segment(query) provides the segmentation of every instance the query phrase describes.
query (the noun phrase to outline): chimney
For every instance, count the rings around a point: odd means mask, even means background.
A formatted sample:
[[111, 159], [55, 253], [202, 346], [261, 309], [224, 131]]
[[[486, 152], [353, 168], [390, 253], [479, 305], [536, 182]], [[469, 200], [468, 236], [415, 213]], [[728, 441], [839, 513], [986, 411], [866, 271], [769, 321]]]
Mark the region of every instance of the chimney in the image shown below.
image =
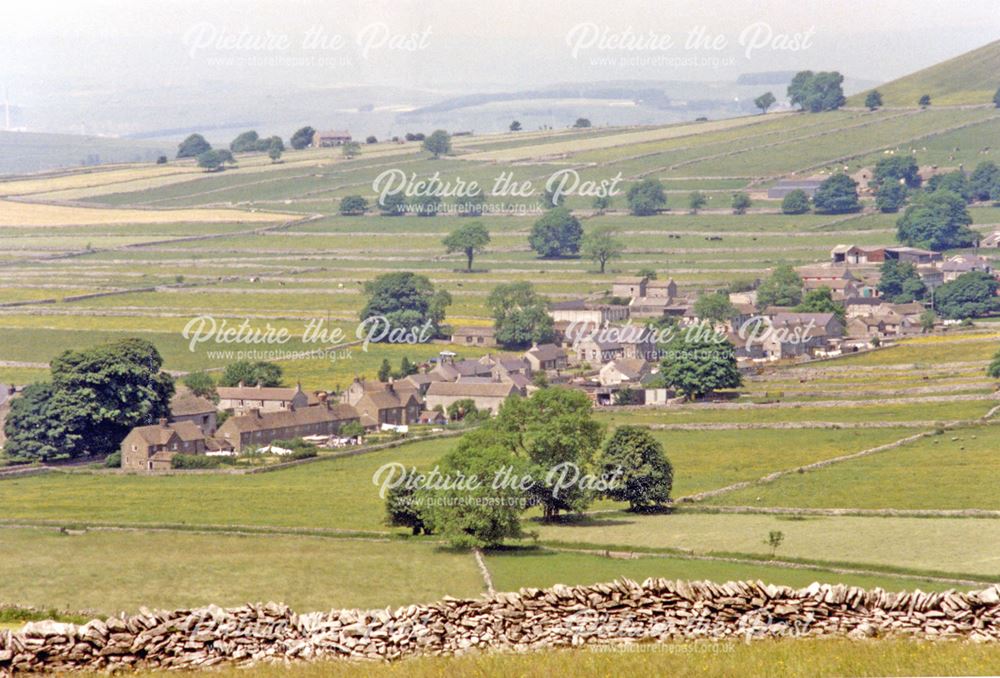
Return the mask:
[[248, 411], [249, 415], [256, 418], [261, 418], [261, 413], [259, 408], [253, 408]]
[[245, 387], [245, 384], [243, 380], [240, 380], [238, 383], [238, 387], [241, 388], [241, 389]]
[[166, 418], [160, 418], [159, 421], [159, 426], [164, 427], [164, 428], [168, 426], [168, 419]]
[[256, 385], [257, 390], [262, 388], [262, 384], [259, 380]]

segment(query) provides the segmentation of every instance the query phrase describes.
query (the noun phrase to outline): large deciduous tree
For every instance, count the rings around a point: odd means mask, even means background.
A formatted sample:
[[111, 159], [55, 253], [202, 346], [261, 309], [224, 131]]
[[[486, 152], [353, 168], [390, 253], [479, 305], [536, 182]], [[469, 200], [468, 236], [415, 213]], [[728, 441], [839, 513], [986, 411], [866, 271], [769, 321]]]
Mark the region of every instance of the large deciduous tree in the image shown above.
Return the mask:
[[451, 136], [444, 130], [439, 129], [433, 132], [423, 140], [422, 148], [431, 153], [434, 158], [451, 153]]
[[660, 508], [670, 500], [673, 476], [673, 468], [664, 453], [661, 443], [645, 427], [630, 425], [617, 428], [604, 446], [599, 462], [602, 477], [614, 479], [605, 495], [610, 499], [629, 502], [629, 511], [640, 512]]
[[882, 297], [894, 303], [907, 303], [924, 298], [927, 289], [914, 264], [895, 260], [887, 260], [880, 267], [881, 274], [877, 288]]
[[700, 398], [709, 393], [722, 389], [739, 387], [742, 383], [742, 378], [738, 369], [734, 347], [723, 335], [705, 331], [704, 326], [694, 326], [678, 333], [665, 344], [659, 378], [665, 386], [675, 389], [690, 399]]
[[972, 219], [961, 196], [949, 191], [940, 190], [929, 194], [920, 194], [897, 221], [897, 240], [911, 246], [940, 251], [947, 249], [969, 247], [977, 241], [977, 234], [969, 228]]
[[846, 174], [840, 173], [831, 176], [822, 182], [813, 196], [813, 202], [816, 212], [830, 214], [839, 214], [855, 212], [861, 209], [857, 189], [857, 183]]
[[483, 252], [490, 241], [489, 232], [481, 222], [471, 222], [458, 227], [442, 240], [449, 253], [460, 252], [465, 254], [467, 261], [467, 271], [471, 272], [475, 254]]
[[579, 220], [566, 208], [559, 207], [549, 210], [539, 219], [535, 223], [529, 236], [529, 243], [532, 249], [542, 257], [547, 258], [578, 255], [582, 238], [582, 227]]
[[659, 180], [652, 178], [646, 178], [630, 187], [626, 195], [626, 200], [632, 214], [636, 216], [647, 216], [656, 214], [667, 206], [667, 198], [663, 184]]
[[409, 272], [397, 272], [383, 275], [365, 283], [364, 290], [369, 299], [359, 315], [362, 320], [377, 317], [384, 317], [393, 329], [418, 330], [429, 323], [432, 331], [436, 335], [444, 318], [446, 308], [451, 302], [451, 298], [447, 291], [436, 289], [427, 277]]
[[779, 265], [766, 280], [762, 282], [757, 291], [757, 300], [758, 308], [764, 309], [770, 306], [794, 306], [800, 303], [802, 299], [803, 280], [790, 265]]
[[201, 134], [191, 134], [180, 143], [178, 147], [177, 158], [196, 157], [207, 151], [211, 150], [211, 146]]
[[260, 385], [266, 387], [276, 387], [282, 385], [282, 368], [274, 363], [263, 361], [257, 361], [239, 360], [226, 366], [219, 380], [219, 385], [225, 387], [235, 387], [241, 383], [248, 386]]
[[985, 316], [1000, 312], [1000, 300], [996, 295], [1000, 283], [989, 274], [979, 271], [963, 274], [952, 281], [942, 285], [935, 290], [934, 303], [936, 310], [946, 318], [957, 319]]
[[304, 126], [296, 131], [292, 136], [289, 142], [294, 150], [301, 150], [309, 146], [313, 143], [313, 139], [315, 135], [315, 129], [310, 126]]
[[538, 295], [528, 280], [498, 285], [488, 296], [486, 304], [493, 318], [498, 343], [507, 348], [523, 348], [535, 343], [545, 343], [552, 340], [554, 323], [547, 310], [548, 304], [544, 297]]
[[624, 250], [624, 244], [616, 238], [614, 229], [607, 227], [601, 227], [591, 231], [585, 235], [582, 241], [582, 254], [599, 265], [601, 274], [605, 274], [606, 264], [613, 259], [620, 258]]

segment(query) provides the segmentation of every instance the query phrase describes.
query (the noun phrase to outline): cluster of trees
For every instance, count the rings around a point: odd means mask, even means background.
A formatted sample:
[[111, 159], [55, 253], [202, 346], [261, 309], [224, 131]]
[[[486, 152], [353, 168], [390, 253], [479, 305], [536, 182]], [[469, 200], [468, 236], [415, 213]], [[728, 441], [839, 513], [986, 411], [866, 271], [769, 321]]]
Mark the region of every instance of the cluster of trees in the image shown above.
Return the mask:
[[924, 299], [927, 289], [914, 264], [895, 260], [886, 260], [880, 268], [881, 276], [877, 288], [881, 296], [893, 303], [907, 303]]
[[[621, 426], [601, 445], [606, 433], [603, 425], [593, 419], [589, 398], [582, 392], [559, 388], [542, 388], [528, 398], [512, 398], [505, 402], [496, 417], [463, 436], [455, 450], [443, 458], [437, 468], [445, 478], [462, 478], [470, 482], [451, 483], [447, 489], [429, 489], [412, 482], [413, 474], [390, 491], [386, 497], [387, 523], [411, 528], [415, 532], [439, 533], [456, 547], [492, 547], [524, 535], [520, 517], [529, 507], [541, 506], [544, 521], [554, 520], [562, 512], [582, 512], [599, 496], [629, 503], [630, 511], [658, 510], [669, 501], [674, 471], [659, 442], [643, 427]], [[600, 488], [596, 483], [574, 482], [550, 471], [570, 466], [591, 477], [607, 481]]]
[[499, 285], [492, 290], [486, 301], [486, 305], [493, 319], [497, 342], [508, 349], [523, 349], [534, 343], [546, 343], [552, 341], [554, 334], [554, 322], [548, 311], [548, 301], [537, 293], [530, 281], [519, 281]]
[[5, 426], [7, 439], [5, 450], [9, 457], [32, 460], [49, 460], [111, 454], [118, 449], [122, 440], [133, 427], [151, 424], [169, 415], [169, 402], [175, 391], [173, 379], [162, 371], [162, 358], [153, 344], [142, 339], [130, 338], [77, 351], [66, 351], [51, 362], [51, 381], [35, 383], [26, 387], [21, 397], [12, 400]]
[[994, 277], [986, 273], [977, 271], [963, 274], [952, 281], [942, 285], [935, 290], [933, 298], [935, 310], [942, 316], [952, 319], [961, 319], [991, 315], [1000, 313], [1000, 299], [997, 294], [1000, 284]]
[[843, 76], [838, 72], [817, 72], [807, 71], [799, 71], [792, 80], [787, 89], [787, 94], [792, 105], [797, 105], [803, 110], [818, 112], [835, 110], [843, 106], [846, 101], [843, 90]]
[[272, 161], [277, 162], [280, 158], [285, 149], [282, 139], [278, 136], [273, 136], [264, 138], [260, 137], [255, 130], [249, 130], [238, 135], [230, 144], [230, 149], [233, 153], [248, 152], [267, 152]]
[[438, 335], [445, 317], [446, 309], [452, 302], [451, 295], [445, 290], [436, 290], [428, 277], [410, 272], [396, 272], [382, 275], [365, 283], [364, 291], [368, 298], [367, 302], [360, 313], [360, 319], [364, 321], [374, 317], [385, 317], [392, 330], [419, 330], [428, 325], [433, 337]]
[[398, 370], [393, 369], [388, 359], [383, 359], [377, 374], [379, 381], [386, 382], [391, 378], [396, 379], [401, 379], [411, 375], [416, 374], [419, 370], [419, 366], [415, 363], [411, 362], [408, 356], [402, 356]]
[[757, 304], [759, 309], [764, 309], [770, 306], [793, 307], [801, 303], [803, 298], [803, 281], [793, 267], [787, 264], [783, 264], [776, 267], [770, 276], [761, 283], [757, 290]]

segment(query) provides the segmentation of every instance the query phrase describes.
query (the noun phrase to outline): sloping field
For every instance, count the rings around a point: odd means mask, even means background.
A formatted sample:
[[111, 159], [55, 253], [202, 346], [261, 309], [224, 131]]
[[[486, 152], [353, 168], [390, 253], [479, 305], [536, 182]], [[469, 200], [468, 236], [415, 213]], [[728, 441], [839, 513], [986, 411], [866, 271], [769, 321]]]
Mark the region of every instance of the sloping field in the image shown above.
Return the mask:
[[[1000, 84], [1000, 41], [996, 41], [979, 48], [877, 87], [883, 98], [884, 104], [890, 106], [916, 106], [919, 98], [925, 94], [931, 95], [933, 104], [959, 105], [976, 104], [991, 104], [993, 96]], [[850, 105], [863, 105], [866, 92], [862, 92], [847, 99]]]
[[232, 209], [186, 209], [153, 211], [149, 210], [95, 208], [0, 200], [0, 225], [35, 226], [133, 223], [138, 224], [154, 224], [176, 222], [236, 222], [259, 223], [279, 221], [294, 217], [290, 215], [267, 212], [250, 212]]

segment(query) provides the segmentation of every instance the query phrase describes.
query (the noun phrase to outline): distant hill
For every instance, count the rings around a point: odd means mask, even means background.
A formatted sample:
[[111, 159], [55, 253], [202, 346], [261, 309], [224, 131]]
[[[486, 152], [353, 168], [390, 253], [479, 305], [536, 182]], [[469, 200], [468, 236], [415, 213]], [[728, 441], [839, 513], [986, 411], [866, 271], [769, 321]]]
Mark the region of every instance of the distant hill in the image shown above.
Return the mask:
[[[1000, 41], [995, 41], [977, 49], [887, 83], [877, 86], [883, 97], [884, 104], [888, 106], [915, 106], [922, 94], [930, 94], [933, 104], [944, 104], [953, 105], [990, 103], [1000, 83]], [[863, 105], [866, 90], [847, 99], [849, 105]]]
[[177, 149], [174, 143], [145, 141], [81, 135], [0, 131], [0, 175], [30, 173], [58, 168], [126, 162], [152, 162], [162, 153], [172, 158]]

